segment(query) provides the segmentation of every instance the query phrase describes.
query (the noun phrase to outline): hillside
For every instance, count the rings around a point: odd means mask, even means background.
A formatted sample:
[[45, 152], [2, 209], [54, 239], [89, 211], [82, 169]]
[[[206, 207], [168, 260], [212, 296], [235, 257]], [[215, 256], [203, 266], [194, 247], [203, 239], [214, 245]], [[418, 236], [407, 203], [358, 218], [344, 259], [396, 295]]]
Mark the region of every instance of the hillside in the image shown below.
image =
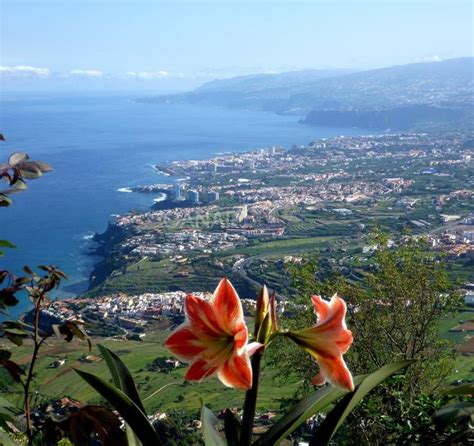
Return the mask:
[[[455, 125], [470, 126], [474, 101], [473, 58], [460, 58], [437, 62], [412, 64], [358, 72], [349, 73], [339, 70], [319, 70], [247, 76], [209, 82], [190, 93], [146, 98], [145, 102], [181, 102], [207, 104], [267, 111], [282, 114], [293, 114], [303, 116], [306, 124], [340, 126], [343, 121], [345, 125], [364, 128], [391, 128], [402, 129], [438, 125]], [[398, 119], [400, 107], [410, 111], [410, 119]], [[373, 113], [383, 111], [383, 116], [374, 118]], [[338, 111], [344, 114], [325, 114], [326, 111]], [[370, 112], [365, 116], [359, 112]]]

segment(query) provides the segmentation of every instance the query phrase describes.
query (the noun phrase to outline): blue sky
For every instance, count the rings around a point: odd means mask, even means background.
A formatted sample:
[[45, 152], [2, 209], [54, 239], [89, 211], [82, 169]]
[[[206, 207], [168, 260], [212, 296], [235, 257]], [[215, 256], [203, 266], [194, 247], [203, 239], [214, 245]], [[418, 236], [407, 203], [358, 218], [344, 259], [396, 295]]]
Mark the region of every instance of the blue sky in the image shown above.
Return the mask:
[[5, 67], [1, 73], [4, 80], [12, 83], [15, 76], [41, 81], [74, 78], [76, 82], [89, 80], [121, 84], [129, 81], [167, 85], [196, 84], [208, 79], [255, 72], [276, 71], [306, 68], [373, 68], [415, 62], [473, 55], [473, 13], [471, 0], [406, 0], [351, 1], [347, 0], [313, 1], [202, 1], [192, 0], [185, 1], [135, 0], [131, 1], [103, 0], [86, 1], [74, 0], [0, 0], [2, 5], [1, 66]]

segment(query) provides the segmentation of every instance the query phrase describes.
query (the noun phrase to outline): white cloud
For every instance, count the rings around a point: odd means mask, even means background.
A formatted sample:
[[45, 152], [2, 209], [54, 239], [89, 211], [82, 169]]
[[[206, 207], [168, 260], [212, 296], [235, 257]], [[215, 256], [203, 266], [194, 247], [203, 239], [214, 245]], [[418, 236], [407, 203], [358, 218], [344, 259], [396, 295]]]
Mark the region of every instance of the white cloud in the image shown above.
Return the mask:
[[170, 72], [162, 70], [158, 70], [160, 71], [149, 72], [143, 71], [138, 72], [132, 71], [126, 73], [128, 77], [133, 77], [138, 79], [149, 80], [160, 79], [172, 77], [172, 75]]
[[428, 56], [425, 56], [420, 58], [416, 58], [414, 61], [415, 62], [440, 62], [444, 60], [441, 56], [437, 55], [432, 55]]
[[99, 70], [91, 69], [85, 69], [87, 70], [81, 69], [75, 69], [69, 71], [69, 75], [74, 76], [79, 76], [83, 77], [96, 78], [104, 76], [104, 72]]
[[34, 77], [44, 78], [49, 77], [51, 71], [47, 68], [42, 68], [30, 66], [0, 66], [0, 76], [4, 77], [13, 78], [36, 78]]

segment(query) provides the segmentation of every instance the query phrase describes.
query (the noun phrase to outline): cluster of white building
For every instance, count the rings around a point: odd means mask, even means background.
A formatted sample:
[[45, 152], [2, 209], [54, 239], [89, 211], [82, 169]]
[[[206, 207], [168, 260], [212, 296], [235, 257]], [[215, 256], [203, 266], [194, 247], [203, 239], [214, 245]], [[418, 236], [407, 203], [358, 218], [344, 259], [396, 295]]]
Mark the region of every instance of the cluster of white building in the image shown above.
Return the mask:
[[137, 243], [137, 246], [130, 252], [133, 254], [158, 256], [159, 255], [169, 255], [178, 253], [195, 252], [199, 252], [208, 253], [230, 249], [239, 244], [245, 243], [247, 239], [242, 235], [223, 232], [206, 232], [196, 229], [187, 229], [183, 231], [163, 233], [160, 243], [150, 243], [143, 240], [137, 241], [132, 238], [126, 243], [131, 244]]

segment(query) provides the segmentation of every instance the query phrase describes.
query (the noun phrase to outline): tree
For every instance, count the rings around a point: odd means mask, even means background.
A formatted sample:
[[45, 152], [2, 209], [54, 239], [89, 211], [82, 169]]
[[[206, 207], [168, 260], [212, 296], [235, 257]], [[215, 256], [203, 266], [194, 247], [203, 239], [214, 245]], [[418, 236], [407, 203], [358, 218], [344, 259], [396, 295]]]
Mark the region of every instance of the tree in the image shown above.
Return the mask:
[[[295, 291], [294, 301], [300, 303], [302, 298], [314, 294], [329, 296], [337, 292], [348, 302], [348, 324], [354, 335], [354, 343], [348, 355], [349, 368], [357, 373], [368, 373], [391, 361], [402, 358], [419, 360], [409, 370], [403, 380], [393, 380], [391, 384], [380, 387], [371, 398], [369, 406], [363, 405], [358, 412], [360, 416], [363, 412], [364, 426], [359, 425], [362, 419], [354, 415], [349, 428], [352, 436], [357, 429], [362, 430], [360, 439], [367, 442], [367, 431], [374, 442], [380, 434], [385, 439], [391, 427], [388, 421], [392, 416], [396, 420], [391, 422], [393, 427], [403, 410], [407, 412], [417, 406], [426, 408], [432, 406], [419, 404], [423, 394], [435, 394], [453, 368], [453, 354], [449, 343], [440, 339], [438, 333], [438, 322], [460, 302], [449, 280], [443, 259], [430, 251], [427, 242], [406, 237], [397, 247], [389, 248], [387, 234], [379, 232], [372, 236], [377, 249], [373, 256], [371, 265], [363, 270], [361, 280], [355, 283], [338, 274], [332, 274], [319, 268], [321, 262], [316, 259], [304, 259], [301, 264], [292, 264], [289, 269]], [[315, 375], [314, 362], [291, 345], [283, 340], [275, 343], [270, 361], [280, 367], [291, 366], [296, 373], [308, 383], [306, 389], [310, 387], [309, 380]], [[300, 307], [287, 323], [297, 325], [303, 321], [308, 322], [315, 317], [311, 309]], [[418, 420], [416, 416], [412, 421], [415, 426]], [[396, 436], [396, 428], [392, 433]]]

